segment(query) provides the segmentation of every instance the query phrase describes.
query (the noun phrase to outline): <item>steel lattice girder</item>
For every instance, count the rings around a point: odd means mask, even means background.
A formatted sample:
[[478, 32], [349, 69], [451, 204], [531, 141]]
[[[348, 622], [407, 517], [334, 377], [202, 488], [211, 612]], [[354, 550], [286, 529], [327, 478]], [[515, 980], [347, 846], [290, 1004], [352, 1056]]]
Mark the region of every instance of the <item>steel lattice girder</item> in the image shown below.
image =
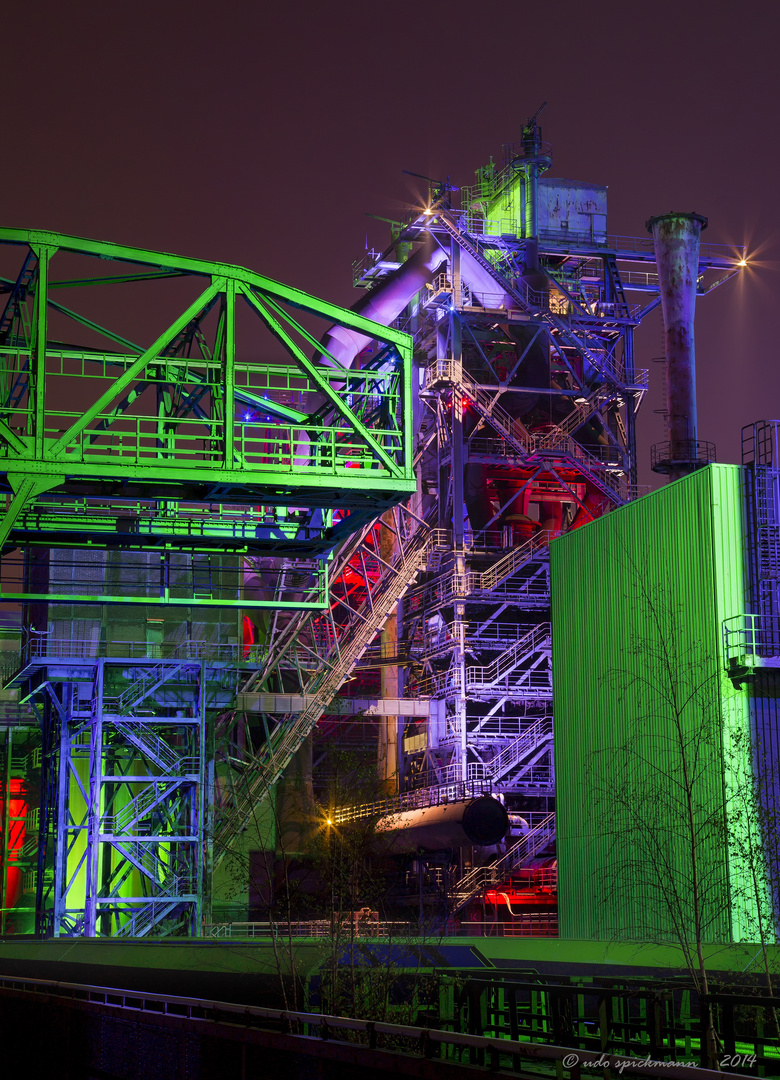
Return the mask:
[[163, 935], [184, 928], [193, 935], [200, 925], [205, 851], [209, 843], [205, 820], [207, 799], [205, 787], [206, 687], [216, 674], [206, 662], [190, 660], [138, 661], [97, 659], [91, 668], [88, 697], [78, 694], [75, 682], [59, 685], [66, 702], [60, 706], [51, 694], [44, 736], [58, 781], [43, 792], [43, 820], [54, 825], [49, 853], [41, 851], [38, 914], [55, 936], [124, 936]]
[[[9, 497], [0, 540], [87, 534], [100, 547], [113, 542], [105, 518], [113, 515], [122, 546], [152, 547], [163, 542], [188, 549], [213, 532], [223, 542], [228, 531], [237, 550], [275, 550], [301, 541], [306, 555], [330, 551], [336, 539], [415, 490], [411, 450], [411, 337], [242, 268], [43, 232], [0, 228], [0, 253], [24, 252], [16, 277], [0, 279], [6, 302], [0, 313], [0, 463]], [[55, 300], [52, 293], [77, 292], [100, 306], [118, 290], [171, 288], [170, 279], [178, 279], [174, 317], [146, 348], [126, 339], [107, 316], [105, 326]], [[317, 341], [334, 324], [377, 344], [361, 368], [345, 369]], [[250, 312], [270, 359], [256, 359], [235, 323], [239, 306]], [[89, 273], [83, 277], [53, 277], [58, 266], [68, 269], [87, 260]], [[122, 274], [103, 274], [106, 260], [125, 265]], [[182, 304], [182, 283], [195, 285], [195, 298]], [[55, 322], [70, 338], [55, 342], [50, 331]], [[138, 323], [159, 317], [138, 307]], [[247, 508], [246, 519], [236, 523], [236, 506]], [[335, 527], [331, 510], [341, 511]]]

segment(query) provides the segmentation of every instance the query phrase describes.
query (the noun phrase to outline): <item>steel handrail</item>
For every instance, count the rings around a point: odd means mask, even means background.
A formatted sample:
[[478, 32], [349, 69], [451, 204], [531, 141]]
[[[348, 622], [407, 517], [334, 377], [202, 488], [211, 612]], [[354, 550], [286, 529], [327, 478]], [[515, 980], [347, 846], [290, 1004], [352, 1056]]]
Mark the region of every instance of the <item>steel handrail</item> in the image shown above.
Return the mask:
[[423, 808], [458, 799], [473, 798], [492, 794], [492, 783], [485, 781], [458, 778], [422, 788], [418, 788], [382, 799], [349, 807], [338, 808], [331, 813], [332, 820], [336, 826], [352, 821], [371, 816], [381, 817], [411, 809]]
[[[668, 1062], [651, 1062], [646, 1057], [634, 1059], [619, 1055], [567, 1047], [405, 1025], [293, 1010], [281, 1010], [236, 1003], [35, 978], [0, 974], [0, 988], [17, 992], [66, 998], [118, 1011], [126, 1009], [155, 1016], [172, 1016], [205, 1025], [204, 1029], [213, 1030], [215, 1021], [220, 1015], [237, 1017], [244, 1026], [251, 1021], [269, 1021], [277, 1025], [288, 1037], [301, 1039], [301, 1045], [311, 1046], [311, 1029], [318, 1031], [321, 1039], [336, 1042], [332, 1036], [335, 1031], [359, 1032], [365, 1036], [369, 1046], [375, 1046], [377, 1035], [409, 1039], [422, 1057], [427, 1055], [432, 1042], [447, 1047], [465, 1047], [489, 1055], [490, 1068], [494, 1054], [513, 1055], [528, 1059], [560, 1062], [562, 1068], [577, 1076], [582, 1066], [598, 1066], [596, 1070], [614, 1069], [618, 1074], [626, 1073], [672, 1080], [722, 1080], [723, 1072]], [[298, 1034], [291, 1030], [291, 1024], [306, 1026], [308, 1033]], [[354, 1040], [342, 1040], [354, 1049]], [[744, 1076], [730, 1072], [730, 1076]]]

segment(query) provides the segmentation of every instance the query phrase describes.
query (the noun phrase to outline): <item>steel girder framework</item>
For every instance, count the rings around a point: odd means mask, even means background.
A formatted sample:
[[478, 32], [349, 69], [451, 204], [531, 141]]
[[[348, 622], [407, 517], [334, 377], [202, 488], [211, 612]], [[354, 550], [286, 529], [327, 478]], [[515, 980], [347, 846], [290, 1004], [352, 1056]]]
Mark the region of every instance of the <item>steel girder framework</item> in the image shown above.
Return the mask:
[[[420, 437], [430, 447], [421, 462], [424, 483], [439, 495], [439, 524], [447, 527], [435, 564], [403, 601], [406, 649], [421, 665], [408, 679], [408, 692], [438, 698], [442, 706], [431, 714], [423, 740], [408, 737], [422, 730], [418, 722], [408, 721], [402, 770], [405, 788], [436, 790], [455, 781], [490, 783], [520, 813], [536, 809], [554, 794], [551, 653], [547, 543], [552, 536], [585, 523], [636, 495], [635, 416], [647, 387], [647, 372], [634, 367], [634, 329], [659, 303], [657, 275], [643, 267], [655, 257], [648, 241], [614, 240], [603, 233], [573, 234], [553, 221], [540, 228], [538, 214], [508, 223], [495, 208], [530, 199], [533, 176], [550, 159], [527, 152], [462, 195], [462, 209], [453, 208], [446, 192], [433, 192], [425, 212], [411, 212], [402, 240], [431, 236], [446, 252], [440, 271], [409, 310], [417, 350], [429, 356], [421, 393], [428, 412]], [[702, 254], [699, 283], [702, 293], [735, 275], [742, 254], [710, 245]], [[641, 305], [628, 301], [633, 287], [643, 296]]]
[[[636, 496], [635, 416], [646, 390], [648, 374], [634, 365], [634, 330], [661, 303], [651, 240], [608, 236], [605, 224], [581, 232], [564, 221], [539, 219], [539, 177], [550, 164], [549, 154], [537, 151], [534, 132], [524, 153], [508, 159], [505, 170], [482, 169], [477, 187], [462, 190], [462, 206], [453, 206], [449, 187], [440, 184], [398, 224], [388, 250], [370, 253], [356, 268], [355, 285], [371, 289], [366, 307], [410, 331], [415, 341], [415, 435], [419, 493], [413, 503], [416, 544], [406, 537], [402, 544], [419, 563], [416, 584], [375, 566], [378, 540], [367, 529], [334, 569], [333, 610], [349, 595], [350, 613], [323, 639], [315, 631], [320, 616], [302, 613], [278, 621], [270, 633], [268, 661], [248, 684], [267, 705], [276, 693], [279, 711], [263, 719], [285, 745], [284, 763], [328, 712], [341, 676], [364, 677], [366, 667], [398, 663], [408, 674], [397, 679], [398, 695], [429, 700], [428, 717], [400, 718], [400, 784], [415, 804], [476, 785], [500, 791], [521, 811], [553, 796], [551, 653], [547, 540]], [[697, 291], [704, 295], [738, 273], [744, 254], [719, 245], [702, 245]], [[367, 600], [378, 582], [393, 580], [399, 635], [387, 634], [387, 604], [375, 610]], [[259, 763], [268, 784], [278, 772], [272, 750]], [[296, 696], [301, 712], [282, 716], [287, 692]], [[408, 271], [416, 259], [430, 270], [425, 282]], [[396, 303], [406, 280], [411, 282], [401, 314]]]
[[214, 709], [229, 702], [234, 688], [226, 671], [200, 659], [85, 658], [74, 656], [40, 669], [30, 699], [41, 720], [43, 737], [41, 798], [36, 900], [38, 932], [46, 936], [161, 936], [199, 933], [208, 893], [213, 748], [209, 754]]
[[[72, 549], [88, 546], [160, 552], [160, 595], [107, 594], [106, 602], [187, 603], [169, 587], [175, 553], [232, 554], [236, 565], [248, 553], [278, 584], [246, 599], [247, 606], [296, 605], [279, 575], [279, 555], [318, 577], [314, 604], [326, 605], [321, 561], [341, 539], [414, 490], [410, 413], [411, 343], [409, 336], [241, 268], [41, 232], [0, 228], [1, 292], [6, 298], [0, 314], [0, 467], [7, 500], [0, 535], [5, 546], [29, 543]], [[326, 328], [334, 326], [376, 342], [360, 368], [347, 369], [318, 342]], [[4, 598], [55, 599], [46, 581], [20, 582], [7, 558]], [[77, 579], [66, 595], [69, 603], [93, 599]], [[128, 326], [148, 342], [142, 345], [126, 336]], [[226, 599], [216, 594], [202, 601], [220, 606]]]

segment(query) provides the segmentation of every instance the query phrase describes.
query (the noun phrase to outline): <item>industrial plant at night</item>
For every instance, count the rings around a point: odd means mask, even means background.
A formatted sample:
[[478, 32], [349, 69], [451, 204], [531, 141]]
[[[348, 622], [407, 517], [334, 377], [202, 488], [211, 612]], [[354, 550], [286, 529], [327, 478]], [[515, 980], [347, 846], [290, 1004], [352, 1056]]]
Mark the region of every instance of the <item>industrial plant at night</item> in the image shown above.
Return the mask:
[[[780, 421], [759, 419], [743, 432], [743, 461], [716, 464], [714, 444], [698, 437], [693, 325], [695, 303], [715, 290], [725, 306], [745, 252], [717, 242], [717, 223], [690, 211], [651, 217], [639, 238], [609, 233], [606, 187], [557, 177], [536, 114], [467, 187], [421, 176], [427, 195], [389, 224], [388, 244], [354, 262], [355, 303], [348, 310], [240, 267], [38, 231], [0, 228], [0, 444], [4, 498], [0, 571], [0, 949], [67, 938], [213, 943], [344, 940], [445, 943], [536, 970], [549, 958], [587, 954], [587, 947], [775, 947], [779, 922], [780, 850], [775, 835], [780, 759]], [[666, 380], [665, 440], [652, 447], [652, 468], [666, 483], [651, 493], [638, 484], [636, 424], [654, 358]], [[635, 332], [660, 307], [664, 329], [663, 358], [637, 356]]]

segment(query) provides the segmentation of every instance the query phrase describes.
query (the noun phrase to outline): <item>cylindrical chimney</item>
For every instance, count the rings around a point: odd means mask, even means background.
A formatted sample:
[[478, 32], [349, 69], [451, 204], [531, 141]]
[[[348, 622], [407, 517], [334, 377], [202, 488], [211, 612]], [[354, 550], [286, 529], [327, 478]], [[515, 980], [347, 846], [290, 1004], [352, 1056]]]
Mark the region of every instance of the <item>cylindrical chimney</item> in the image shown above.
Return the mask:
[[707, 219], [695, 213], [671, 213], [649, 219], [646, 224], [653, 237], [658, 274], [665, 335], [667, 429], [669, 441], [668, 452], [659, 457], [659, 471], [669, 472], [671, 480], [687, 474], [703, 463], [698, 452], [694, 336], [694, 315], [698, 270], [700, 233], [707, 225]]

